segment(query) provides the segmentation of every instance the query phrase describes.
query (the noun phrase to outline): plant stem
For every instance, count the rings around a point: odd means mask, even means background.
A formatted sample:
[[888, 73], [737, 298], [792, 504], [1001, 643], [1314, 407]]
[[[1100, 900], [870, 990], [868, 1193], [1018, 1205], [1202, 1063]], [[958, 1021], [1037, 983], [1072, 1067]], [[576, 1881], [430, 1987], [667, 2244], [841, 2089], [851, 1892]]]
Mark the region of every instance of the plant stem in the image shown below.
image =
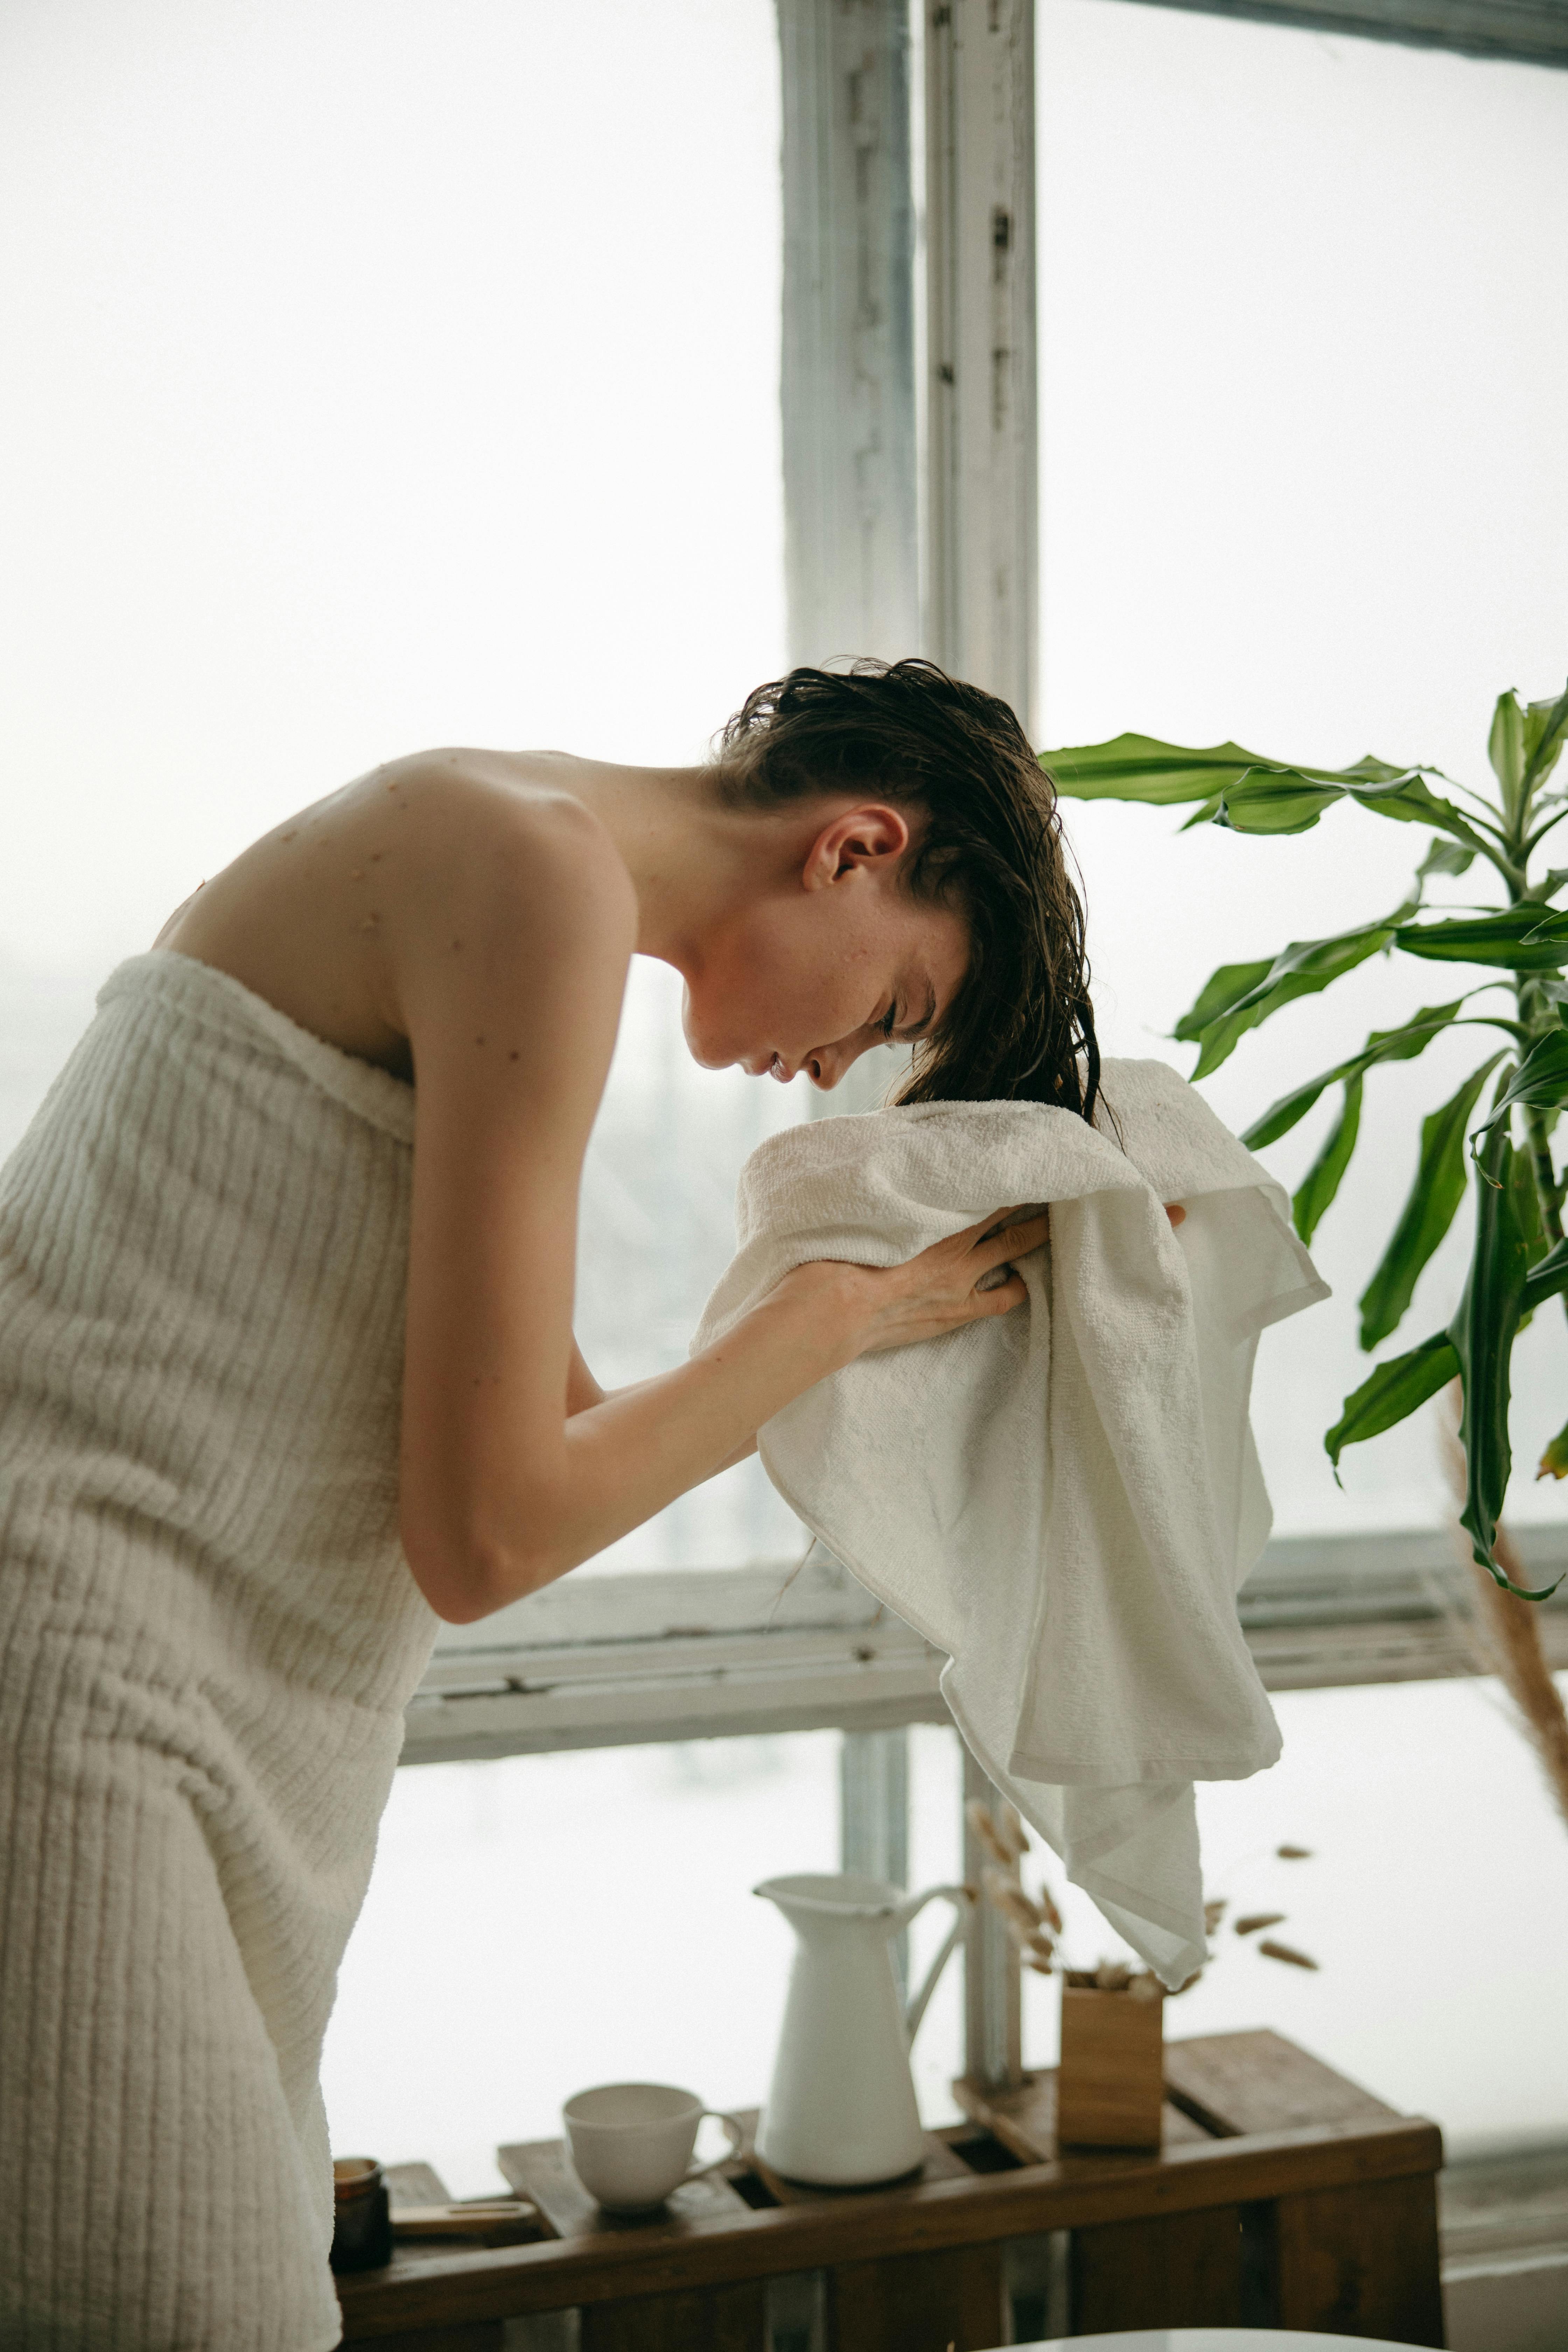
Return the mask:
[[[1525, 1736], [1534, 1748], [1556, 1805], [1568, 1824], [1568, 1713], [1543, 1654], [1539, 1607], [1501, 1588], [1472, 1558], [1469, 1541], [1457, 1519], [1453, 1523], [1458, 1554], [1470, 1579], [1477, 1615], [1482, 1629], [1480, 1665], [1499, 1675], [1517, 1708]], [[1464, 1454], [1457, 1433], [1463, 1397], [1457, 1381], [1436, 1406], [1444, 1461], [1458, 1509], [1463, 1508], [1467, 1475]], [[1514, 1584], [1525, 1581], [1524, 1567], [1507, 1532], [1500, 1523], [1494, 1538], [1494, 1557]]]

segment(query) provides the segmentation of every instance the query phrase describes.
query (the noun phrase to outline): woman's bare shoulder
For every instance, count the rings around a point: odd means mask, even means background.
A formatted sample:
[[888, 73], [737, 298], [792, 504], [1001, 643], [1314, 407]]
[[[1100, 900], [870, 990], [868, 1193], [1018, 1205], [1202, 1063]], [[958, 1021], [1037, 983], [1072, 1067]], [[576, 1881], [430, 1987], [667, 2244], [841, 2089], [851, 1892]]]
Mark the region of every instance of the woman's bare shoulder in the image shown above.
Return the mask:
[[636, 938], [636, 901], [630, 879], [606, 829], [570, 788], [575, 763], [562, 754], [517, 754], [442, 748], [387, 763], [284, 821], [192, 895], [165, 926], [156, 943], [216, 965], [318, 1035], [403, 1075], [409, 1074], [411, 1022], [458, 979], [485, 971], [496, 989], [510, 992], [605, 966], [622, 977]]

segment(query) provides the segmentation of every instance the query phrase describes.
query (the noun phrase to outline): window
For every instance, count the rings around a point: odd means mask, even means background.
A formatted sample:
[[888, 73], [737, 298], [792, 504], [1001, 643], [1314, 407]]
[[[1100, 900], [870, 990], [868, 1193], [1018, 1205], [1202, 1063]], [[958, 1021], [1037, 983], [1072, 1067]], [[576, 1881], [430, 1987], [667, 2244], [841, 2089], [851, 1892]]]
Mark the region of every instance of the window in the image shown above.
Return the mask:
[[[1503, 688], [1555, 693], [1568, 667], [1568, 455], [1559, 425], [1568, 348], [1568, 75], [1171, 9], [1039, 0], [1043, 738], [1064, 746], [1136, 730], [1192, 745], [1220, 741], [1334, 764], [1363, 753], [1433, 761], [1461, 780], [1483, 778], [1492, 702]], [[1370, 919], [1401, 903], [1426, 836], [1337, 809], [1309, 835], [1268, 842], [1208, 829], [1175, 838], [1185, 813], [1068, 803], [1068, 824], [1087, 874], [1100, 1015], [1110, 1051], [1192, 1059], [1167, 1036], [1213, 968]], [[1418, 1112], [1443, 1099], [1476, 1059], [1458, 1036], [1435, 1058], [1372, 1075], [1357, 1159], [1313, 1245], [1335, 1298], [1261, 1345], [1255, 1415], [1280, 1533], [1436, 1526], [1445, 1511], [1426, 1415], [1344, 1455], [1341, 1496], [1317, 1439], [1362, 1376], [1354, 1310], [1411, 1181]], [[1238, 1129], [1278, 1095], [1431, 997], [1430, 973], [1396, 956], [1292, 1007], [1247, 1040], [1204, 1091]], [[1528, 1463], [1560, 1424], [1568, 1376], [1563, 1318], [1547, 1316], [1528, 1335], [1518, 1364], [1517, 1454]], [[1390, 1354], [1447, 1319], [1469, 1244], [1463, 1211]], [[1299, 1182], [1321, 1139], [1329, 1103], [1265, 1156], [1287, 1182]], [[1510, 1499], [1514, 1518], [1562, 1523], [1562, 1495], [1521, 1476]]]
[[[1223, 740], [1337, 765], [1370, 749], [1482, 778], [1492, 700], [1505, 686], [1555, 693], [1568, 666], [1568, 456], [1559, 426], [1568, 340], [1568, 75], [1162, 7], [1038, 0], [1043, 738], [1064, 746], [1136, 730], [1194, 745]], [[1321, 1974], [1270, 1966], [1236, 1940], [1167, 2021], [1181, 2035], [1269, 2021], [1396, 2103], [1439, 2117], [1454, 2148], [1563, 2130], [1562, 2042], [1520, 2027], [1544, 2013], [1560, 1937], [1563, 1829], [1493, 1684], [1422, 1681], [1279, 1696], [1286, 1754], [1273, 1772], [1199, 1790], [1208, 1884], [1248, 1908], [1282, 1909]], [[1187, 812], [1066, 804], [1086, 879], [1107, 1050], [1192, 1061], [1167, 1035], [1213, 969], [1373, 918], [1403, 898], [1423, 835], [1340, 810], [1306, 835], [1271, 841], [1178, 828]], [[1346, 1454], [1337, 1492], [1320, 1438], [1362, 1376], [1354, 1310], [1413, 1176], [1417, 1119], [1473, 1066], [1456, 1039], [1453, 1063], [1391, 1066], [1369, 1078], [1359, 1155], [1312, 1246], [1335, 1298], [1260, 1343], [1254, 1416], [1276, 1513], [1278, 1568], [1343, 1559], [1340, 1616], [1373, 1601], [1368, 1573], [1404, 1556], [1441, 1568], [1446, 1498], [1428, 1415]], [[1411, 962], [1389, 958], [1248, 1037], [1204, 1092], [1235, 1128], [1433, 993]], [[1563, 1318], [1542, 1316], [1516, 1359], [1515, 1454], [1526, 1466], [1561, 1422], [1568, 1381]], [[1447, 1320], [1468, 1248], [1465, 1208], [1389, 1354]], [[1510, 1517], [1560, 1545], [1563, 1498], [1523, 1471], [1510, 1495]], [[1262, 1156], [1296, 1184], [1325, 1131], [1317, 1116]], [[1029, 1984], [1025, 2043], [1032, 2058], [1053, 2047], [1055, 2004]], [[1281, 1839], [1314, 1848], [1310, 1864], [1269, 1860]], [[1351, 1555], [1355, 1529], [1384, 1537]]]
[[[748, 690], [784, 664], [779, 373], [778, 56], [770, 0], [585, 0], [571, 9], [475, 0], [458, 17], [422, 0], [336, 0], [320, 10], [199, 11], [165, 0], [124, 14], [90, 1], [8, 22], [0, 89], [0, 194], [5, 219], [0, 480], [8, 554], [1, 652], [9, 769], [6, 878], [0, 902], [0, 1150], [19, 1135], [116, 960], [144, 948], [187, 891], [281, 816], [388, 756], [449, 741], [549, 744], [634, 761], [691, 761]], [[752, 1145], [804, 1108], [795, 1092], [697, 1070], [680, 1046], [674, 974], [639, 963], [584, 1192], [581, 1338], [588, 1361], [613, 1382], [678, 1361], [730, 1246], [734, 1175]], [[794, 1523], [752, 1464], [687, 1499], [607, 1557], [617, 1567], [798, 1554]]]
[[[440, 740], [548, 741], [631, 760], [690, 760], [747, 689], [793, 656], [929, 647], [1026, 704], [1037, 670], [1040, 740], [1085, 741], [1128, 727], [1341, 759], [1367, 747], [1473, 770], [1499, 687], [1542, 691], [1562, 673], [1568, 75], [1106, 0], [975, 0], [906, 14], [900, 1], [586, 0], [337, 0], [310, 12], [79, 5], [9, 24], [0, 85], [0, 487], [10, 556], [1, 648], [13, 779], [0, 921], [0, 1146], [19, 1133], [115, 959], [142, 949], [184, 892], [272, 821], [386, 755]], [[771, 1870], [832, 1865], [882, 1728], [909, 1724], [910, 1883], [957, 1875], [961, 1763], [927, 1653], [817, 1554], [785, 1591], [800, 1533], [753, 1465], [700, 1490], [550, 1594], [443, 1642], [406, 1751], [431, 1769], [401, 1774], [325, 2062], [334, 2127], [391, 2156], [434, 2158], [458, 2190], [488, 2186], [493, 2139], [548, 2130], [563, 2091], [619, 2068], [690, 2076], [718, 2104], [760, 2096], [788, 1946], [748, 1886]], [[1289, 1907], [1321, 1977], [1267, 1976], [1242, 1952], [1188, 1998], [1177, 2031], [1277, 2017], [1331, 2059], [1475, 2136], [1560, 2124], [1549, 2072], [1516, 2035], [1563, 1937], [1554, 1828], [1482, 1685], [1332, 1691], [1293, 1685], [1451, 1669], [1461, 1647], [1425, 1599], [1441, 1511], [1420, 1425], [1348, 1459], [1348, 1507], [1327, 1484], [1316, 1440], [1348, 1382], [1350, 1306], [1407, 1176], [1398, 1150], [1365, 1150], [1318, 1251], [1338, 1295], [1261, 1363], [1259, 1425], [1283, 1538], [1247, 1609], [1292, 1744], [1279, 1775], [1205, 1795], [1211, 1866], [1247, 1898], [1248, 1851], [1295, 1835], [1322, 1850]], [[638, 969], [584, 1181], [579, 1334], [608, 1381], [676, 1361], [730, 1247], [733, 1178], [748, 1149], [805, 1102], [685, 1058], [671, 974]], [[1212, 965], [1395, 903], [1413, 861], [1397, 828], [1251, 844], [1106, 807], [1068, 811], [1088, 881], [1107, 1048], [1152, 1054]], [[1296, 1007], [1209, 1090], [1243, 1124], [1278, 1054], [1305, 1070], [1388, 1014], [1396, 978], [1375, 966], [1360, 992]], [[956, 1972], [923, 2027], [917, 2066], [933, 2117], [964, 2045]], [[1521, 1406], [1521, 1449], [1563, 1419], [1563, 1342], [1543, 1318]], [[1560, 1498], [1520, 1493], [1542, 1563], [1564, 1550]], [[1038, 244], [1041, 611], [1035, 608], [1035, 247]], [[1377, 1087], [1391, 1136], [1415, 1095], [1392, 1068]], [[1458, 2048], [1426, 2000], [1488, 2018]], [[1049, 2055], [1049, 2010], [1029, 1988], [1028, 2053]], [[1310, 1126], [1275, 1156], [1287, 1179], [1316, 1142]], [[1503, 2000], [1491, 1937], [1519, 1939]]]

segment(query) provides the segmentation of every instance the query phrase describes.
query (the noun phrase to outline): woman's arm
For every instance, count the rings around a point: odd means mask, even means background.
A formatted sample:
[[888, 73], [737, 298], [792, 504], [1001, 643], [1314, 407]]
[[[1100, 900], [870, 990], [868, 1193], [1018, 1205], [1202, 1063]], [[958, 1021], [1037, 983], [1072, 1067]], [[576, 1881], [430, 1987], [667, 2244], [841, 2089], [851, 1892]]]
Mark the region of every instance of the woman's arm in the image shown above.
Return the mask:
[[566, 1414], [569, 1419], [594, 1406], [605, 1402], [607, 1392], [601, 1388], [587, 1367], [574, 1338], [568, 1369], [566, 1400]]
[[981, 1279], [1040, 1245], [1047, 1235], [1045, 1214], [1014, 1211], [976, 1224], [896, 1268], [878, 1269], [822, 1260], [796, 1267], [723, 1339], [677, 1370], [616, 1394], [574, 1418], [566, 1428], [567, 1496], [555, 1530], [559, 1552], [542, 1560], [541, 1582], [563, 1572], [680, 1494], [753, 1451], [760, 1426], [810, 1386], [864, 1352], [914, 1343], [1021, 1304], [1026, 1289], [1016, 1275], [989, 1289], [978, 1289]]
[[978, 1280], [1044, 1238], [1043, 1218], [984, 1239], [978, 1227], [897, 1268], [876, 1270], [822, 1264], [799, 1268], [720, 1343], [680, 1368], [617, 1395], [588, 1402], [571, 1332], [577, 1200], [584, 1152], [607, 1072], [636, 925], [630, 885], [599, 826], [574, 803], [540, 813], [507, 800], [454, 806], [447, 779], [410, 808], [407, 866], [418, 887], [385, 898], [384, 939], [395, 1024], [409, 1037], [417, 1077], [401, 1471], [401, 1519], [406, 1558], [430, 1604], [451, 1622], [471, 1622], [561, 1575], [748, 1450], [760, 1425], [808, 1386], [868, 1348], [902, 1345], [1020, 1303], [1018, 1277], [980, 1293]]
[[[594, 1406], [630, 1397], [642, 1388], [652, 1385], [649, 1381], [633, 1384], [621, 1391], [606, 1391], [601, 1388], [588, 1369], [578, 1347], [574, 1340], [568, 1380], [566, 1412], [568, 1421]], [[716, 1475], [737, 1465], [756, 1452], [756, 1439], [753, 1435], [740, 1446], [710, 1475]]]

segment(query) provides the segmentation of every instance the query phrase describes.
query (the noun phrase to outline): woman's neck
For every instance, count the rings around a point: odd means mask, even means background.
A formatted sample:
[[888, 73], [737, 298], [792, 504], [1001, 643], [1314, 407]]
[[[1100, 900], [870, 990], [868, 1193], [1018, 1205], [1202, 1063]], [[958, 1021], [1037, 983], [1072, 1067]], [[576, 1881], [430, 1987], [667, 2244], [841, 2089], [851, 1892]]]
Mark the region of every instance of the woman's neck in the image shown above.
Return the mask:
[[775, 811], [729, 810], [717, 798], [710, 769], [636, 767], [590, 760], [563, 760], [562, 784], [600, 820], [623, 861], [637, 895], [638, 916], [637, 950], [688, 972], [700, 961], [702, 940], [743, 900], [786, 886], [821, 822], [815, 804], [791, 804]]

